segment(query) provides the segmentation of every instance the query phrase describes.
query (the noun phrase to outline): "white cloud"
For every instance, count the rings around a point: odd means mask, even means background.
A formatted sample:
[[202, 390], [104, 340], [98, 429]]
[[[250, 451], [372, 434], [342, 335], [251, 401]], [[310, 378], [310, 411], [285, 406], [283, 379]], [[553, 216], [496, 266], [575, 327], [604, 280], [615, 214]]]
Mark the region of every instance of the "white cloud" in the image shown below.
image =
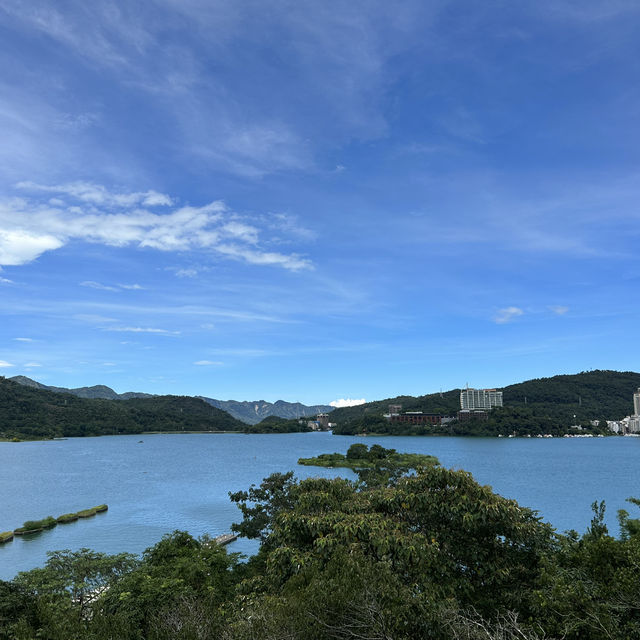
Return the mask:
[[143, 290], [142, 286], [138, 284], [119, 284], [118, 286], [123, 289], [128, 290]]
[[[39, 234], [36, 230], [30, 231], [18, 229], [4, 229], [0, 227], [0, 264], [5, 266], [12, 265], [20, 265], [30, 262], [38, 257], [44, 252], [62, 247], [66, 242], [49, 234]], [[0, 225], [4, 226], [2, 219], [4, 210], [0, 208]]]
[[2, 360], [0, 360], [0, 368], [4, 368], [13, 367], [14, 365], [6, 361]]
[[101, 290], [108, 291], [117, 291], [118, 289], [114, 287], [102, 284], [98, 282], [92, 281], [84, 281], [80, 283], [79, 282], [80, 286]]
[[219, 366], [224, 364], [224, 363], [220, 361], [201, 360], [193, 363], [194, 365], [205, 366]]
[[344, 398], [336, 400], [329, 403], [330, 406], [337, 408], [356, 406], [361, 405], [366, 403], [366, 398], [359, 399]]
[[0, 277], [0, 283], [5, 284], [13, 284], [15, 283], [11, 280], [3, 277]]
[[[88, 183], [77, 183], [48, 187], [24, 181], [17, 186], [31, 192], [31, 198], [16, 198], [0, 202], [0, 265], [19, 265], [28, 263], [47, 251], [60, 248], [72, 240], [78, 240], [110, 246], [149, 248], [161, 251], [203, 251], [241, 260], [249, 264], [279, 266], [292, 271], [313, 268], [310, 260], [297, 254], [288, 254], [266, 251], [260, 247], [261, 229], [241, 221], [222, 201], [214, 201], [200, 207], [188, 206], [176, 207], [159, 213], [143, 207], [170, 206], [173, 201], [169, 196], [152, 191], [128, 193], [110, 193], [105, 187]], [[50, 201], [42, 201], [37, 197], [41, 191], [65, 195], [65, 205], [52, 205]], [[111, 290], [108, 285], [87, 281], [83, 285]], [[124, 288], [138, 288], [140, 285], [120, 285]], [[182, 270], [181, 275], [191, 275], [189, 270]]]
[[179, 335], [181, 331], [172, 331], [164, 329], [159, 328], [145, 327], [107, 327], [106, 331], [121, 332], [144, 333], [171, 335]]
[[549, 306], [549, 309], [554, 313], [558, 315], [562, 315], [566, 314], [569, 310], [569, 306], [554, 305], [556, 306]]
[[27, 368], [34, 368], [43, 366], [39, 363], [35, 362], [29, 362], [31, 363], [26, 363], [24, 366]]
[[[151, 190], [144, 192], [138, 192], [114, 194], [110, 192], [103, 186], [81, 181], [59, 185], [42, 185], [29, 181], [23, 181], [16, 185], [19, 189], [70, 196], [79, 201], [108, 208], [130, 207], [138, 205], [147, 206], [169, 206], [173, 204], [173, 200], [167, 195]], [[59, 197], [49, 201], [65, 202]]]
[[186, 277], [191, 278], [195, 277], [198, 273], [199, 272], [195, 269], [179, 269], [175, 271], [175, 275], [178, 277], [184, 278]]
[[520, 308], [513, 306], [511, 306], [506, 308], [500, 309], [497, 314], [494, 318], [494, 322], [501, 324], [507, 323], [520, 316], [524, 314], [524, 311]]
[[15, 341], [26, 342], [33, 342], [35, 341], [31, 338], [23, 337], [18, 337], [14, 338]]

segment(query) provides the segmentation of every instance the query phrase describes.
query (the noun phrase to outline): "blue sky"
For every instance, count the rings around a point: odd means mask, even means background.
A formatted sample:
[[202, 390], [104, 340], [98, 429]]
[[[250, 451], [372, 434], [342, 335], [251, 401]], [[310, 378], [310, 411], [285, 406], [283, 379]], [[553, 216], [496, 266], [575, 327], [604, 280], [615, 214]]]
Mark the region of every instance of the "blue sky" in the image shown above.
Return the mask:
[[532, 2], [160, 0], [141, 2], [0, 0], [0, 375], [24, 375], [58, 386], [110, 385], [113, 389], [313, 403], [425, 393], [463, 386], [500, 386], [530, 378], [600, 368], [638, 370], [640, 195], [640, 66], [640, 4], [625, 0]]

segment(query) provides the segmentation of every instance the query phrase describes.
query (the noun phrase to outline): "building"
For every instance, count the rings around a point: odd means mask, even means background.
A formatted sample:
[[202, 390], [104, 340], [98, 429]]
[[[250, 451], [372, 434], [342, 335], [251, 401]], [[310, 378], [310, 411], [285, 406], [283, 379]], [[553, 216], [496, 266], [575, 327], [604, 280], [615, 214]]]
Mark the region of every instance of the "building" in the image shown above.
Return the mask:
[[400, 414], [402, 410], [402, 405], [400, 404], [390, 404], [389, 407], [389, 415], [391, 416]]
[[640, 416], [640, 388], [638, 388], [638, 391], [633, 395], [634, 411], [634, 415], [639, 416]]
[[317, 417], [317, 421], [323, 429], [328, 429], [329, 427], [329, 417], [328, 413], [318, 413]]
[[468, 388], [461, 390], [460, 397], [460, 405], [462, 410], [489, 410], [495, 407], [502, 407], [503, 403], [502, 392], [495, 389], [476, 389]]
[[403, 414], [389, 414], [388, 418], [391, 423], [425, 424], [442, 424], [443, 416], [439, 414], [435, 414], [418, 412], [407, 412]]

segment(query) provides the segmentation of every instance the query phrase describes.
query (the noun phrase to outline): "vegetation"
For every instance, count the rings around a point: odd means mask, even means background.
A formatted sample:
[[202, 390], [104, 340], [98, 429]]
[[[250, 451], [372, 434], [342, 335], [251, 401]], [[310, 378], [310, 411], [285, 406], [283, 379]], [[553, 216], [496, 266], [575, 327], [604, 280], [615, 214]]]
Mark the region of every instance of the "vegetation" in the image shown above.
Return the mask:
[[369, 450], [366, 444], [354, 444], [349, 447], [346, 455], [340, 453], [322, 454], [316, 457], [298, 459], [298, 464], [309, 466], [318, 466], [327, 468], [336, 467], [341, 467], [353, 469], [372, 469], [383, 466], [395, 467], [404, 471], [438, 463], [437, 458], [429, 455], [409, 453], [397, 453], [395, 449], [386, 449], [374, 443]]
[[146, 551], [140, 559], [128, 554], [109, 556], [88, 550], [52, 552], [45, 567], [19, 574], [13, 581], [0, 583], [0, 638], [164, 640], [239, 640], [412, 639], [452, 640], [620, 640], [640, 637], [640, 600], [637, 569], [640, 562], [640, 520], [620, 512], [621, 537], [610, 536], [604, 523], [604, 504], [595, 502], [592, 522], [583, 537], [571, 532], [559, 536], [533, 512], [475, 482], [469, 473], [444, 469], [432, 463], [409, 475], [392, 476], [382, 483], [318, 478], [296, 481], [290, 473], [269, 475], [259, 486], [231, 495], [244, 516], [234, 530], [262, 542], [258, 554], [244, 563], [208, 538], [197, 539], [177, 530]]
[[199, 431], [242, 430], [246, 425], [220, 410], [197, 398], [173, 396], [158, 396], [120, 400], [92, 399], [79, 398], [72, 394], [60, 393], [28, 387], [0, 377], [0, 437], [7, 439], [30, 439], [140, 433], [152, 431]]
[[[24, 522], [23, 526], [16, 529], [12, 534], [22, 535], [37, 532], [55, 527], [58, 524], [63, 524], [75, 521], [81, 518], [85, 518], [93, 516], [100, 512], [104, 512], [108, 509], [108, 505], [103, 504], [91, 508], [74, 513], [70, 513], [64, 514], [56, 518], [52, 516], [39, 520], [31, 520]], [[0, 534], [0, 542], [4, 542], [1, 537], [5, 534]]]
[[64, 514], [58, 517], [56, 521], [60, 524], [63, 524], [71, 522], [78, 520], [79, 517], [77, 513], [67, 513], [69, 514]]
[[45, 529], [54, 528], [57, 524], [57, 520], [51, 516], [45, 518], [40, 520], [31, 520], [25, 521], [22, 527], [16, 529], [14, 533], [19, 535], [37, 532]]
[[572, 432], [571, 427], [577, 424], [592, 433], [608, 433], [605, 425], [593, 427], [590, 421], [599, 421], [621, 419], [633, 411], [632, 395], [640, 386], [640, 374], [633, 372], [601, 371], [597, 370], [574, 375], [564, 375], [532, 380], [502, 388], [504, 407], [491, 410], [488, 420], [455, 421], [446, 425], [415, 425], [390, 422], [382, 416], [387, 413], [389, 404], [401, 404], [404, 410], [455, 416], [459, 408], [459, 390], [417, 397], [403, 396], [352, 407], [336, 409], [332, 413], [332, 420], [337, 424], [332, 433], [342, 435], [369, 433], [403, 435], [508, 435], [514, 432], [518, 435], [533, 435], [542, 434], [561, 435]]
[[13, 539], [14, 535], [13, 531], [9, 531], [5, 532], [0, 532], [0, 544], [7, 542], [8, 542]]
[[258, 423], [251, 425], [245, 425], [244, 430], [245, 433], [281, 433], [304, 432], [309, 432], [313, 430], [307, 424], [308, 419], [287, 419], [276, 416], [269, 416]]

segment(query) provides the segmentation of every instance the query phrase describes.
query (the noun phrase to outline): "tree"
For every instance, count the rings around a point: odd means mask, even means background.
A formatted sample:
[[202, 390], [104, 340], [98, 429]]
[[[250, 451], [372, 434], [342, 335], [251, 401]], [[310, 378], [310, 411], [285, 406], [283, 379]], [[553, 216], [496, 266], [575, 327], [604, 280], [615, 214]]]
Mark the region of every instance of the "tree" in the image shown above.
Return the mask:
[[111, 556], [84, 548], [77, 551], [64, 550], [48, 552], [48, 558], [45, 567], [19, 573], [14, 582], [17, 586], [37, 599], [38, 623], [46, 637], [56, 636], [61, 628], [74, 629], [80, 636], [93, 615], [93, 608], [104, 593], [137, 565], [138, 560], [133, 554], [123, 553]]
[[279, 511], [293, 507], [293, 499], [291, 495], [291, 489], [297, 484], [293, 472], [283, 473], [274, 473], [263, 480], [259, 487], [252, 485], [248, 491], [240, 491], [229, 494], [231, 501], [237, 504], [243, 515], [242, 523], [235, 523], [231, 525], [232, 530], [247, 538], [258, 538], [264, 543], [270, 534], [275, 516]]
[[367, 445], [360, 443], [353, 443], [348, 449], [346, 455], [347, 459], [353, 460], [366, 459], [368, 455], [368, 449]]

